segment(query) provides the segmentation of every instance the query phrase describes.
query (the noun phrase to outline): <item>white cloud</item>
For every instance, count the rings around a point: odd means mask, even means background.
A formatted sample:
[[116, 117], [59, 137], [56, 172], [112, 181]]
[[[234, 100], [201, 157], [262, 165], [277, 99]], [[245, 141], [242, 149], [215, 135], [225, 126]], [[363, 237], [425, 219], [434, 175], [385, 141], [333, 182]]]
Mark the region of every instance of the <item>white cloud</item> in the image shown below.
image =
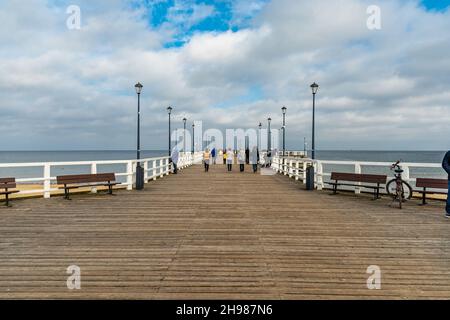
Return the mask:
[[[275, 126], [281, 120], [280, 106], [288, 106], [288, 148], [302, 148], [304, 136], [309, 136], [311, 117], [311, 96], [309, 84], [316, 80], [321, 85], [317, 103], [318, 148], [356, 148], [445, 149], [450, 147], [450, 58], [446, 54], [450, 49], [450, 13], [427, 12], [413, 1], [391, 0], [378, 1], [382, 11], [383, 26], [381, 31], [369, 31], [366, 27], [366, 9], [371, 1], [359, 0], [334, 1], [274, 0], [262, 8], [260, 1], [235, 4], [235, 12], [243, 15], [260, 10], [260, 14], [252, 20], [251, 27], [234, 32], [198, 32], [189, 37], [188, 41], [182, 48], [163, 48], [166, 38], [214, 14], [214, 9], [209, 6], [177, 3], [169, 15], [171, 20], [164, 26], [153, 30], [149, 28], [147, 12], [143, 7], [133, 9], [121, 0], [99, 2], [81, 1], [82, 28], [79, 32], [65, 29], [65, 8], [58, 6], [44, 6], [42, 1], [32, 0], [25, 5], [17, 1], [1, 2], [0, 20], [4, 23], [0, 33], [0, 107], [2, 118], [7, 120], [0, 129], [0, 135], [14, 139], [2, 139], [1, 149], [56, 148], [67, 149], [68, 134], [75, 148], [132, 148], [134, 144], [135, 110], [134, 83], [140, 81], [144, 84], [143, 101], [143, 131], [145, 148], [165, 148], [166, 120], [165, 107], [175, 105], [175, 126], [181, 126], [181, 118], [186, 115], [191, 120], [204, 120], [207, 127], [254, 127], [271, 115]], [[219, 106], [228, 101], [242, 101], [238, 98], [247, 94], [257, 87], [262, 96], [224, 108]]]

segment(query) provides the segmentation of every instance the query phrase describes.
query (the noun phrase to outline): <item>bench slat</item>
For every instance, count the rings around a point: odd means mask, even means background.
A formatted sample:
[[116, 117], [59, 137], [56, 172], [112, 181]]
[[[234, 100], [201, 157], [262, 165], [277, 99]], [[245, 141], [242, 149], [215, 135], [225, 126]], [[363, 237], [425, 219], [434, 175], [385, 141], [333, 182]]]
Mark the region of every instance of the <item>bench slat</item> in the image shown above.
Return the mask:
[[111, 182], [116, 180], [115, 175], [114, 173], [103, 173], [99, 174], [93, 174], [73, 175], [57, 176], [57, 183], [60, 184], [68, 184], [89, 183], [102, 182], [111, 181]]
[[0, 189], [13, 189], [17, 187], [15, 178], [0, 178]]
[[331, 176], [331, 180], [340, 181], [362, 182], [371, 183], [376, 183], [385, 184], [387, 180], [387, 175], [382, 175], [364, 174], [342, 173], [336, 172], [332, 172]]
[[443, 189], [447, 189], [448, 187], [448, 180], [442, 179], [419, 178], [418, 178], [417, 177], [416, 183], [416, 187], [423, 188], [428, 188]]

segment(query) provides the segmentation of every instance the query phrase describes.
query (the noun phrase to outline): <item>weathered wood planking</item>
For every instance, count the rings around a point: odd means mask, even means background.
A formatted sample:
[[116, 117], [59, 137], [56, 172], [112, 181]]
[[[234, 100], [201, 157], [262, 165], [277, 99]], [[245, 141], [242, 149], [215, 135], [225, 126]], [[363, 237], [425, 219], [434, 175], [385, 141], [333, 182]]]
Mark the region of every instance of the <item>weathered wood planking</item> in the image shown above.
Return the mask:
[[[117, 196], [95, 195], [76, 195], [71, 202], [61, 198], [16, 200], [13, 208], [0, 208], [0, 298], [38, 298], [65, 299], [69, 298], [134, 299], [316, 299], [383, 299], [450, 298], [450, 222], [443, 217], [444, 203], [434, 201], [427, 207], [418, 206], [418, 201], [409, 202], [403, 211], [389, 207], [390, 200], [371, 201], [370, 196], [347, 194], [331, 196], [326, 192], [306, 192], [299, 183], [282, 176], [263, 176], [250, 173], [227, 173], [223, 166], [212, 166], [210, 174], [204, 174], [200, 166], [184, 170], [181, 174], [152, 182], [142, 191], [119, 191]], [[69, 291], [66, 286], [66, 268], [73, 263], [81, 268], [81, 290]], [[366, 269], [370, 265], [379, 265], [382, 271], [382, 290], [368, 290]]]

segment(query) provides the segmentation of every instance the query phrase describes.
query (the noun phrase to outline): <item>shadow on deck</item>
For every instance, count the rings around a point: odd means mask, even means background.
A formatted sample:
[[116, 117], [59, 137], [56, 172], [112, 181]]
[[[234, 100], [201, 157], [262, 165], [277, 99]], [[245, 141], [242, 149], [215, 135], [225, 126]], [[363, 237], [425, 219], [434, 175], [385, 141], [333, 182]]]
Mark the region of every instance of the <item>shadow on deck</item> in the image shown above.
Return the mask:
[[[331, 196], [326, 192], [306, 192], [299, 183], [282, 176], [263, 176], [250, 173], [226, 173], [224, 166], [212, 166], [210, 174], [204, 174], [200, 165], [186, 170], [179, 175], [152, 182], [141, 192], [118, 191], [117, 196], [97, 195], [74, 196], [72, 202], [60, 198], [13, 201], [14, 208], [0, 208], [0, 298], [48, 298], [211, 299], [334, 299], [357, 298], [450, 298], [450, 222], [443, 217], [444, 204], [436, 201], [425, 207], [418, 206], [418, 201], [409, 202], [403, 211], [389, 207], [390, 200], [371, 201], [370, 197], [347, 194]], [[370, 265], [380, 266], [382, 274], [382, 290], [367, 290], [367, 270]], [[67, 290], [68, 265], [78, 265], [81, 269], [81, 290]]]

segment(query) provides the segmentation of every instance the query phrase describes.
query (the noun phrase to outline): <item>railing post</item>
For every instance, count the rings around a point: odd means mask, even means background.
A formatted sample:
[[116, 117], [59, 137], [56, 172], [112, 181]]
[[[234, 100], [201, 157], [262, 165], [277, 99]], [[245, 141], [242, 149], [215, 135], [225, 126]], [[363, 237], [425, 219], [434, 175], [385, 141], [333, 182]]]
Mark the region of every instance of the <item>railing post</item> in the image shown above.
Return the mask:
[[307, 162], [304, 161], [303, 164], [303, 170], [302, 174], [303, 178], [303, 184], [306, 184], [307, 167]]
[[164, 167], [163, 165], [164, 161], [165, 160], [161, 159], [159, 161], [160, 170], [159, 168], [160, 176], [160, 178], [163, 178], [164, 176]]
[[144, 183], [148, 183], [148, 161], [144, 161]]
[[[97, 174], [97, 165], [95, 162], [91, 164], [91, 174]], [[96, 187], [92, 187], [91, 189], [91, 193], [97, 193], [97, 189]]]
[[402, 165], [401, 167], [404, 171], [402, 175], [403, 180], [407, 181], [406, 182], [410, 183], [410, 170], [409, 166], [406, 166]]
[[323, 190], [324, 186], [323, 179], [323, 166], [321, 162], [320, 161], [316, 161], [317, 166], [316, 170], [316, 174], [317, 178], [316, 177], [317, 190]]
[[169, 159], [165, 159], [164, 162], [165, 163], [164, 167], [164, 171], [165, 175], [169, 175], [170, 171]]
[[45, 164], [44, 167], [44, 173], [43, 171], [44, 179], [44, 198], [48, 199], [49, 198], [51, 197], [51, 169], [50, 164]]
[[293, 168], [293, 160], [291, 160], [289, 161], [288, 170], [288, 174], [289, 178], [292, 178]]
[[128, 161], [127, 164], [127, 190], [133, 190], [133, 163], [132, 161]]
[[298, 181], [300, 179], [299, 176], [300, 162], [299, 161], [295, 161], [295, 180]]
[[[361, 174], [362, 170], [361, 169], [361, 164], [357, 163], [355, 163], [355, 173], [357, 174]], [[361, 188], [359, 187], [355, 187], [355, 194], [360, 194], [361, 192]], [[357, 185], [361, 185], [360, 181], [359, 183], [358, 181]]]
[[152, 163], [152, 176], [154, 181], [157, 180], [157, 164], [156, 160], [153, 160]]

